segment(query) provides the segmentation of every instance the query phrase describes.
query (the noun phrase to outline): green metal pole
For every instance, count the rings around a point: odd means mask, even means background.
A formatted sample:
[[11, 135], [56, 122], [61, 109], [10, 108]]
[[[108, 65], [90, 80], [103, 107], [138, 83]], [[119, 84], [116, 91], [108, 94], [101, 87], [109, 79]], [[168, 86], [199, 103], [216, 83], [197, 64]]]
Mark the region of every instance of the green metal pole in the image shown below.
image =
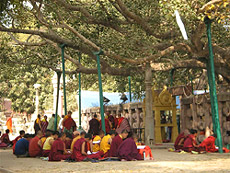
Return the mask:
[[210, 87], [210, 96], [211, 100], [214, 100], [210, 103], [213, 103], [212, 109], [214, 110], [211, 112], [215, 113], [211, 115], [214, 116], [215, 121], [212, 123], [215, 123], [216, 132], [217, 136], [217, 140], [220, 154], [221, 153], [223, 153], [222, 137], [221, 134], [220, 124], [218, 112], [218, 103], [216, 91], [215, 76], [214, 60], [214, 56], [212, 47], [211, 36], [211, 20], [207, 17], [205, 18], [205, 22], [207, 29], [208, 44], [209, 50], [209, 58], [210, 76], [210, 80], [209, 84], [211, 84]]
[[[79, 71], [79, 77], [78, 75], [79, 79], [79, 129], [81, 129], [81, 74]], [[79, 58], [79, 64], [81, 60], [81, 54], [80, 53], [78, 54]]]
[[128, 76], [129, 84], [129, 94], [130, 102], [132, 102], [131, 88], [131, 78], [132, 77]]
[[59, 95], [60, 84], [61, 72], [56, 72], [57, 74], [57, 93], [56, 106], [55, 117], [54, 126], [56, 132], [57, 129], [57, 123], [58, 109]]
[[104, 54], [103, 53], [103, 51], [101, 50], [98, 52], [94, 52], [94, 56], [95, 54], [97, 58], [97, 64], [98, 74], [99, 88], [100, 104], [101, 121], [102, 126], [102, 130], [106, 133], [105, 126], [104, 111], [103, 98], [102, 82], [101, 79], [101, 74], [100, 59], [100, 55]]
[[64, 105], [65, 115], [67, 115], [67, 106], [66, 95], [65, 80], [65, 65], [64, 52], [65, 44], [61, 44], [63, 45], [60, 45], [61, 49], [62, 61], [62, 65], [63, 79], [63, 87], [64, 101]]
[[[213, 85], [212, 84], [211, 79], [212, 81], [211, 77], [210, 68], [210, 61], [208, 58], [206, 65], [207, 65], [207, 69], [208, 79], [209, 86]], [[215, 118], [216, 117], [212, 116], [213, 127], [213, 131], [216, 135], [217, 134], [215, 124]], [[214, 104], [213, 100], [214, 99], [210, 99], [211, 103], [211, 111], [212, 115], [216, 115], [215, 114], [213, 106]], [[209, 87], [210, 93], [212, 93], [213, 92], [212, 87]], [[210, 97], [211, 98], [211, 94]]]

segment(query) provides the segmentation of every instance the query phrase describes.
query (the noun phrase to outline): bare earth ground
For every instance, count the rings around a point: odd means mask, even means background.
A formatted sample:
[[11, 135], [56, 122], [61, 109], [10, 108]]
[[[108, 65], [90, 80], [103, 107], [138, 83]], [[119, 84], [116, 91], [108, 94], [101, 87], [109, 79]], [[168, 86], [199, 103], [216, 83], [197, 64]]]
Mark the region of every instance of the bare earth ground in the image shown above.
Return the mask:
[[6, 149], [8, 150], [0, 150], [0, 172], [23, 172], [42, 173], [47, 172], [51, 173], [80, 172], [119, 172], [193, 172], [191, 173], [198, 172], [226, 172], [230, 173], [230, 153], [225, 154], [213, 153], [194, 155], [196, 154], [181, 154], [173, 152], [168, 152], [167, 149], [156, 149], [152, 150], [154, 157], [155, 161], [143, 161], [121, 162], [99, 162], [101, 163], [81, 162], [70, 163], [62, 162], [53, 162], [43, 161], [38, 158], [17, 158], [12, 154], [12, 150]]

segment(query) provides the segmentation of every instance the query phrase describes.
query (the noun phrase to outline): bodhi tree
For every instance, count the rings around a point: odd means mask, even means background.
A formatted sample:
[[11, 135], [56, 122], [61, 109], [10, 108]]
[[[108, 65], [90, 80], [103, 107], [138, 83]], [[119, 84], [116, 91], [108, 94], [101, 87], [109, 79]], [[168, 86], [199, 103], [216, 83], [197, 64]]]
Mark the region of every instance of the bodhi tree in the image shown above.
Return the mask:
[[[229, 9], [229, 1], [224, 0], [220, 1], [214, 0], [208, 3], [204, 0], [199, 1], [193, 0], [189, 1], [183, 0], [170, 1], [166, 0], [153, 1], [149, 0], [142, 1], [138, 0], [79, 0], [75, 1], [69, 0], [36, 0], [20, 1], [13, 0], [9, 1], [2, 1], [0, 31], [8, 33], [10, 38], [8, 45], [13, 43], [18, 45], [13, 52], [6, 53], [2, 58], [8, 58], [15, 63], [30, 64], [34, 64], [51, 69], [55, 71], [60, 71], [58, 67], [61, 61], [60, 56], [61, 51], [59, 45], [66, 44], [65, 59], [73, 65], [67, 70], [66, 74], [75, 74], [79, 72], [86, 74], [97, 74], [95, 51], [103, 50], [104, 55], [102, 57], [101, 62], [102, 73], [106, 75], [117, 76], [139, 76], [145, 84], [146, 110], [145, 138], [147, 145], [153, 137], [153, 124], [151, 92], [152, 82], [152, 75], [155, 75], [157, 71], [166, 72], [177, 68], [179, 72], [181, 68], [200, 69], [205, 69], [207, 59], [209, 54], [205, 32], [205, 25], [202, 20], [204, 13], [209, 14], [213, 13], [212, 4], [217, 9], [221, 8], [225, 9]], [[216, 73], [221, 75], [229, 84], [230, 80], [230, 47], [229, 30], [223, 27], [222, 22], [213, 22], [213, 45], [215, 56], [215, 65]], [[180, 33], [175, 20], [174, 11], [179, 11], [186, 28], [190, 40], [184, 41]], [[82, 62], [79, 64], [77, 53], [82, 53]], [[14, 53], [22, 50], [24, 48], [23, 56], [18, 56]], [[18, 33], [24, 34], [26, 37], [20, 38]], [[228, 21], [222, 17], [217, 20]]]

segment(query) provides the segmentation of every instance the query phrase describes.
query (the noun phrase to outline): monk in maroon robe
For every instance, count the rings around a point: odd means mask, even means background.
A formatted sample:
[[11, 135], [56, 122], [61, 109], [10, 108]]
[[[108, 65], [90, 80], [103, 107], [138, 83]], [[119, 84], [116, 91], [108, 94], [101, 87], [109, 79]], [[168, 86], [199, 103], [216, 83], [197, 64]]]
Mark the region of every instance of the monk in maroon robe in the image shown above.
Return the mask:
[[66, 138], [66, 133], [61, 133], [59, 138], [53, 142], [53, 144], [51, 148], [51, 150], [49, 154], [49, 161], [58, 161], [65, 160], [69, 158], [70, 158], [71, 155], [66, 151], [64, 142]]
[[143, 160], [141, 156], [138, 151], [136, 144], [136, 143], [138, 139], [137, 135], [135, 134], [133, 134], [132, 137], [125, 140], [121, 143], [118, 149], [118, 158], [121, 160], [131, 161], [136, 160]]
[[111, 146], [109, 152], [110, 152], [109, 155], [111, 157], [118, 157], [118, 155], [117, 151], [120, 145], [123, 141], [123, 139], [127, 138], [128, 134], [128, 131], [127, 130], [123, 130], [122, 133], [117, 135], [112, 141]]
[[[105, 117], [104, 121], [105, 119], [105, 127], [106, 133], [109, 133], [111, 129], [111, 126], [109, 121], [108, 118]], [[100, 121], [100, 127], [102, 130], [101, 119]]]
[[100, 128], [100, 123], [98, 119], [97, 118], [97, 114], [94, 114], [94, 118], [89, 121], [89, 128], [90, 126], [89, 132], [93, 134], [93, 136], [95, 136], [99, 134]]
[[187, 152], [195, 151], [199, 152], [199, 144], [198, 146], [196, 142], [197, 130], [193, 130], [192, 128], [191, 133], [192, 134], [188, 135], [189, 136], [185, 139], [184, 143], [183, 150]]
[[87, 143], [88, 142], [92, 139], [92, 135], [88, 133], [85, 136], [85, 138], [81, 138], [79, 139], [75, 142], [73, 152], [71, 158], [77, 161], [81, 161], [89, 159], [99, 159], [105, 154], [101, 151], [95, 154], [87, 154], [87, 150], [88, 152], [89, 150]]
[[41, 156], [42, 154], [42, 149], [39, 145], [40, 138], [44, 136], [43, 135], [42, 131], [38, 130], [40, 131], [38, 131], [36, 136], [30, 140], [29, 147], [29, 153], [30, 157], [34, 157]]
[[10, 138], [9, 140], [9, 136], [10, 130], [8, 129], [4, 132], [6, 133], [2, 135], [0, 139], [2, 143], [4, 143], [8, 145], [12, 144], [11, 143]]
[[64, 128], [64, 132], [73, 133], [76, 129], [76, 124], [74, 120], [73, 120], [71, 116], [72, 114], [71, 110], [70, 112], [69, 110], [68, 113], [64, 118], [62, 122]]
[[217, 137], [215, 134], [214, 135], [207, 137], [209, 138], [204, 139], [204, 140], [199, 146], [199, 147], [202, 151], [211, 152], [216, 152], [219, 150], [217, 149], [216, 149], [215, 145], [215, 141]]
[[119, 120], [118, 125], [116, 131], [119, 135], [123, 130], [128, 130], [126, 131], [130, 132], [130, 125], [128, 119], [126, 118], [121, 117]]
[[181, 149], [182, 151], [184, 144], [184, 142], [189, 132], [188, 131], [184, 131], [186, 132], [182, 132], [181, 135], [180, 133], [176, 139], [174, 144], [175, 150], [180, 150]]

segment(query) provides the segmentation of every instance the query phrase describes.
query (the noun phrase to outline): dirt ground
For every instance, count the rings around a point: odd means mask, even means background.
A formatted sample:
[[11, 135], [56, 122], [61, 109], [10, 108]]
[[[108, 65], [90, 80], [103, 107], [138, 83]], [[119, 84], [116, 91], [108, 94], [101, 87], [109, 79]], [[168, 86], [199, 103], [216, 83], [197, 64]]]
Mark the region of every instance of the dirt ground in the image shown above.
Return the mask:
[[17, 158], [12, 154], [12, 150], [6, 149], [8, 150], [0, 150], [0, 172], [21, 172], [25, 173], [29, 172], [36, 173], [42, 173], [47, 172], [51, 173], [80, 172], [112, 172], [110, 173], [119, 172], [193, 172], [219, 172], [230, 172], [230, 153], [224, 154], [215, 153], [201, 154], [198, 155], [186, 153], [187, 154], [181, 154], [173, 152], [168, 152], [167, 149], [156, 149], [152, 150], [154, 157], [155, 161], [143, 161], [121, 162], [116, 161], [112, 162], [101, 162], [97, 163], [85, 162], [77, 162], [73, 163], [61, 162], [53, 162], [43, 161], [38, 158]]

